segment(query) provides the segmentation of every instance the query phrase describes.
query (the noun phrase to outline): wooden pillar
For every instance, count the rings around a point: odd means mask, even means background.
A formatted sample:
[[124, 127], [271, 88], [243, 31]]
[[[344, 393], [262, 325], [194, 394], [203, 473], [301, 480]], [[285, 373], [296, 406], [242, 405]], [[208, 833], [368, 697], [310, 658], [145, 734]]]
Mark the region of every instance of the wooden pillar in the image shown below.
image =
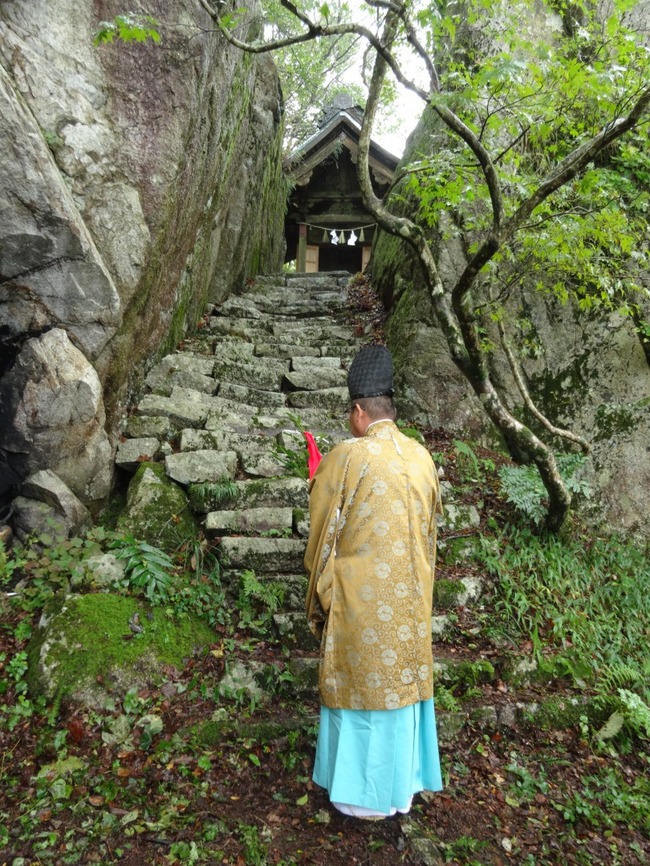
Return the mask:
[[306, 272], [306, 257], [307, 235], [307, 225], [300, 222], [299, 227], [298, 245], [297, 266], [297, 271], [302, 273]]

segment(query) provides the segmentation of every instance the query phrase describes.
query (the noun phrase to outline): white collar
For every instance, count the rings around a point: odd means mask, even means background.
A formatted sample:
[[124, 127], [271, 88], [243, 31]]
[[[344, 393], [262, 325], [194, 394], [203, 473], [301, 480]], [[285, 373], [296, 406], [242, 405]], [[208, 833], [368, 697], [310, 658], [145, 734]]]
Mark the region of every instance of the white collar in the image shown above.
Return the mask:
[[367, 427], [365, 432], [367, 432], [370, 428], [371, 427], [379, 423], [386, 421], [393, 423], [393, 419], [387, 418], [383, 418], [381, 419], [377, 419], [369, 424]]

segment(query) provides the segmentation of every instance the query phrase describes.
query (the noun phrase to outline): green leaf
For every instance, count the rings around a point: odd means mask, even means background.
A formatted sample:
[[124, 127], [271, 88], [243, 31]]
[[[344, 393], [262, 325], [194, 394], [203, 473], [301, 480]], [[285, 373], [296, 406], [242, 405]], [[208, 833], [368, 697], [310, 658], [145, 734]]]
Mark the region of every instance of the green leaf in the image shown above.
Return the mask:
[[301, 806], [307, 805], [308, 801], [308, 794], [306, 794], [296, 800], [296, 805]]
[[596, 732], [595, 736], [597, 739], [604, 740], [613, 738], [619, 733], [622, 728], [625, 721], [624, 715], [618, 712], [614, 712], [609, 718], [605, 724]]

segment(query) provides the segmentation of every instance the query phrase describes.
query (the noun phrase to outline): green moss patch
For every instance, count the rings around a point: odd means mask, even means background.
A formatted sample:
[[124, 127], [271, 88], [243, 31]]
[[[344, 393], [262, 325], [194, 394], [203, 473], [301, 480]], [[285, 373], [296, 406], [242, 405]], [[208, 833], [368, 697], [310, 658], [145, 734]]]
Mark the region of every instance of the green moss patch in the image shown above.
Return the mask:
[[459, 605], [461, 600], [466, 594], [466, 588], [461, 582], [447, 579], [437, 579], [434, 586], [434, 591], [433, 604], [436, 609], [447, 610], [453, 609]]
[[207, 625], [193, 617], [174, 618], [157, 608], [151, 609], [135, 598], [112, 594], [95, 593], [68, 597], [61, 608], [35, 636], [28, 649], [30, 686], [34, 690], [58, 697], [75, 694], [100, 682], [110, 686], [130, 688], [134, 681], [149, 681], [165, 665], [182, 669], [185, 660], [199, 649], [214, 642], [215, 636]]
[[585, 699], [582, 695], [572, 697], [553, 697], [544, 701], [528, 714], [528, 720], [536, 726], [548, 730], [560, 730], [577, 726], [584, 715], [592, 727], [598, 728], [604, 724], [617, 706], [617, 702], [600, 698]]

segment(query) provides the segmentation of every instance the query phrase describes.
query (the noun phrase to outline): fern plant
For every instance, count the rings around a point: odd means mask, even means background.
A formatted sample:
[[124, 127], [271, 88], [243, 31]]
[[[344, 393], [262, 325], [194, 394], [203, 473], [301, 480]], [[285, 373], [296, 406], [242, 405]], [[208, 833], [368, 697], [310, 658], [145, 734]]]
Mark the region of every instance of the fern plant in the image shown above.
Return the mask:
[[[278, 440], [273, 447], [273, 455], [285, 469], [285, 474], [305, 479], [309, 479], [308, 456], [307, 448], [302, 436], [306, 429], [300, 416], [291, 412], [288, 416], [296, 431], [287, 431], [285, 432], [300, 434], [296, 438], [300, 440], [295, 447], [291, 447]], [[327, 437], [319, 434], [314, 434], [314, 438], [321, 454], [325, 454], [331, 448], [331, 443]]]
[[277, 610], [283, 601], [283, 590], [274, 583], [262, 583], [253, 570], [245, 570], [240, 576], [240, 585], [238, 603], [240, 614], [240, 627], [258, 626], [264, 626]]
[[454, 448], [456, 460], [456, 467], [463, 480], [469, 482], [482, 482], [485, 478], [486, 472], [494, 472], [495, 468], [495, 463], [490, 458], [480, 459], [469, 444], [460, 440], [454, 440]]
[[[511, 465], [502, 466], [498, 471], [502, 491], [507, 501], [536, 525], [541, 525], [546, 515], [545, 497], [546, 492], [535, 464], [515, 466]], [[558, 469], [568, 490], [574, 494], [588, 498], [592, 492], [589, 486], [580, 476], [579, 472], [586, 462], [586, 457], [581, 454], [563, 454], [557, 458]]]
[[228, 477], [224, 477], [215, 482], [207, 482], [192, 484], [189, 489], [190, 503], [199, 510], [206, 511], [222, 509], [235, 504], [239, 495], [239, 490], [236, 482]]
[[612, 739], [618, 735], [625, 726], [642, 739], [650, 740], [650, 706], [636, 693], [626, 689], [619, 688], [618, 693], [622, 705], [614, 712], [610, 716], [605, 723], [596, 733], [596, 738], [600, 740]]
[[138, 540], [130, 535], [116, 537], [110, 542], [109, 547], [117, 558], [126, 561], [126, 569], [121, 585], [125, 588], [143, 593], [146, 598], [153, 604], [165, 604], [169, 599], [171, 584], [171, 573], [174, 567], [172, 560], [166, 553], [142, 540]]

